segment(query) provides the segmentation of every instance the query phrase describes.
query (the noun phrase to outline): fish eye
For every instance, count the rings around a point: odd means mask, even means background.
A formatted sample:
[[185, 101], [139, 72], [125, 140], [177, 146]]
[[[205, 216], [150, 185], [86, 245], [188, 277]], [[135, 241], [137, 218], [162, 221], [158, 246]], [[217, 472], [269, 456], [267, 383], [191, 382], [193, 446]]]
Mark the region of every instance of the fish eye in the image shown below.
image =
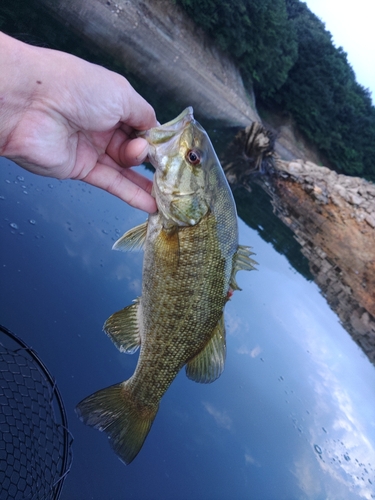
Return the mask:
[[189, 163], [193, 165], [197, 165], [199, 164], [201, 160], [201, 156], [198, 150], [189, 150], [186, 155], [186, 157]]

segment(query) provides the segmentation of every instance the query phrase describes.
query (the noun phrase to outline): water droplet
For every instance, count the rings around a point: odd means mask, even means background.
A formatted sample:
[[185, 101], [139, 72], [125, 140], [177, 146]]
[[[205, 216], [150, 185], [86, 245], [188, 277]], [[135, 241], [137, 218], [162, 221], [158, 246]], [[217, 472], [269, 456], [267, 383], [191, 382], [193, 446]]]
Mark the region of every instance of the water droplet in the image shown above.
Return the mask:
[[5, 196], [1, 195], [0, 196], [0, 200], [5, 200]]
[[323, 426], [322, 429], [326, 434], [327, 432], [327, 431]]
[[28, 195], [28, 193], [25, 189], [23, 192], [23, 194]]
[[52, 184], [48, 184], [48, 187], [52, 189], [54, 188], [54, 185]]
[[33, 219], [29, 219], [29, 221], [28, 221], [31, 225], [35, 225], [36, 223], [37, 222]]
[[344, 458], [346, 461], [350, 461], [350, 457], [347, 453], [346, 455], [345, 453]]
[[68, 230], [72, 232], [73, 232], [73, 228], [71, 227], [69, 227]]
[[108, 231], [104, 229], [102, 229], [102, 233], [108, 235]]
[[14, 229], [18, 229], [18, 225], [15, 223], [13, 222], [9, 224], [11, 228], [12, 227]]
[[10, 180], [9, 181], [8, 179], [4, 181], [9, 184], [11, 183]]
[[25, 180], [23, 176], [17, 176], [17, 180], [21, 181], [21, 182]]
[[280, 381], [284, 381], [284, 380], [283, 376], [281, 376], [277, 379]]
[[320, 455], [322, 454], [322, 450], [319, 445], [315, 444], [314, 447], [315, 451]]

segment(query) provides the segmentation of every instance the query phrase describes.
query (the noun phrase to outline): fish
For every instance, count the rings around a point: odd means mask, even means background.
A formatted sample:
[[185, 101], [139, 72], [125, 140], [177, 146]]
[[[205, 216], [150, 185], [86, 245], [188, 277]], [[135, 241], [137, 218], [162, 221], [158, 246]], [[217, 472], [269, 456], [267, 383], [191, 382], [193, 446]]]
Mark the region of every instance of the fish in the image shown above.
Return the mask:
[[236, 281], [236, 273], [240, 270], [253, 270], [255, 266], [250, 247], [238, 245], [238, 228], [236, 208], [231, 191], [208, 134], [194, 118], [192, 107], [188, 107], [175, 119], [139, 134], [149, 142], [149, 160], [155, 169], [152, 194], [155, 198], [158, 210], [149, 216], [147, 221], [128, 231], [113, 245], [114, 249], [124, 251], [144, 250], [141, 296], [135, 299], [132, 304], [113, 314], [105, 323], [103, 329], [121, 352], [130, 353], [140, 350], [137, 366], [132, 376], [127, 380], [96, 392], [79, 403], [76, 408], [79, 418], [86, 424], [106, 433], [114, 451], [125, 464], [131, 463], [142, 448], [159, 408], [160, 400], [176, 376], [185, 365], [187, 378], [200, 383], [212, 383], [223, 373], [226, 354], [226, 343], [223, 310], [234, 291], [240, 289]]

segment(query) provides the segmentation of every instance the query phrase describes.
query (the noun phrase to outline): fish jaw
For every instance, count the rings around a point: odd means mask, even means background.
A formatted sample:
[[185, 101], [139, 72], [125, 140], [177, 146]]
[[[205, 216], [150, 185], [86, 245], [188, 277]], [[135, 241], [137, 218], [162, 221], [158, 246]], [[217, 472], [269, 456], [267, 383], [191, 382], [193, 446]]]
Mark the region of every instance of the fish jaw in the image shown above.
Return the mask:
[[145, 131], [141, 131], [137, 132], [137, 135], [144, 138], [148, 141], [150, 145], [155, 145], [164, 143], [168, 141], [173, 136], [177, 133], [181, 132], [185, 128], [186, 124], [190, 123], [194, 121], [193, 110], [192, 106], [188, 107], [174, 119], [166, 123], [152, 128]]
[[197, 168], [188, 158], [189, 152], [198, 150], [203, 164], [204, 155], [200, 147], [202, 137], [204, 133], [199, 125], [194, 119], [192, 107], [187, 107], [176, 119], [142, 133], [138, 134], [149, 142], [149, 160], [155, 168], [155, 172], [153, 192], [159, 211], [163, 218], [163, 224], [166, 228], [196, 225], [208, 212], [209, 208], [205, 191], [205, 172], [201, 165]]
[[145, 139], [149, 144], [149, 159], [151, 163], [157, 170], [161, 170], [165, 169], [168, 156], [178, 154], [179, 150], [179, 138], [184, 129], [190, 124], [194, 122], [193, 109], [192, 107], [188, 107], [178, 116], [174, 119], [164, 124], [145, 131], [138, 132], [137, 135]]

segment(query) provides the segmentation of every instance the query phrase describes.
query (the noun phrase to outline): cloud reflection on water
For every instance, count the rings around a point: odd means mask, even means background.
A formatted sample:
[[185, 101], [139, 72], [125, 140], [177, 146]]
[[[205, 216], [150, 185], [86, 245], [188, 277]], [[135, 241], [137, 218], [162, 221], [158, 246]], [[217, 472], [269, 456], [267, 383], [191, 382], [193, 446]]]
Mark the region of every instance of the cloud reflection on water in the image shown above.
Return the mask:
[[[334, 329], [340, 330], [342, 326], [329, 319], [330, 314], [318, 314], [318, 311], [311, 310], [311, 304], [297, 299], [293, 304], [290, 313], [299, 328], [294, 328], [289, 333], [300, 346], [311, 354], [311, 362], [314, 366], [307, 375], [314, 399], [310, 413], [312, 417], [311, 422], [304, 426], [304, 431], [321, 469], [334, 480], [334, 488], [328, 480], [324, 493], [333, 499], [341, 499], [346, 489], [364, 499], [374, 498], [374, 466], [375, 450], [370, 437], [374, 438], [374, 427], [369, 420], [363, 418], [363, 413], [372, 414], [372, 423], [375, 413], [370, 391], [367, 397], [363, 397], [366, 390], [366, 384], [361, 384], [361, 380], [350, 380], [345, 368], [355, 361], [345, 349], [345, 344], [336, 345]], [[308, 478], [312, 476], [308, 468], [308, 459], [302, 458], [295, 462], [294, 472], [301, 486], [311, 488], [305, 493], [313, 497], [317, 490]], [[337, 492], [337, 484], [341, 484], [344, 488], [342, 492]], [[359, 405], [358, 392], [362, 392]]]
[[226, 412], [218, 409], [208, 402], [203, 402], [203, 405], [206, 410], [214, 419], [217, 425], [222, 428], [229, 430], [231, 430], [232, 426], [232, 420]]
[[[246, 310], [246, 314], [228, 323], [236, 326], [233, 337], [237, 354], [244, 358], [255, 358], [262, 351], [263, 365], [264, 380], [252, 378], [256, 372], [251, 363], [247, 369], [252, 387], [257, 387], [273, 408], [277, 405], [280, 419], [287, 415], [299, 439], [299, 446], [295, 445], [289, 466], [302, 492], [301, 498], [312, 499], [375, 498], [375, 412], [374, 397], [375, 375], [374, 368], [344, 329], [315, 284], [292, 272], [284, 256], [275, 254], [265, 242], [254, 238], [254, 232], [241, 223], [242, 243], [254, 245], [260, 270], [256, 273], [252, 273], [243, 291], [235, 297], [237, 301], [237, 310]], [[243, 317], [256, 319], [250, 328], [242, 329], [245, 325]]]

